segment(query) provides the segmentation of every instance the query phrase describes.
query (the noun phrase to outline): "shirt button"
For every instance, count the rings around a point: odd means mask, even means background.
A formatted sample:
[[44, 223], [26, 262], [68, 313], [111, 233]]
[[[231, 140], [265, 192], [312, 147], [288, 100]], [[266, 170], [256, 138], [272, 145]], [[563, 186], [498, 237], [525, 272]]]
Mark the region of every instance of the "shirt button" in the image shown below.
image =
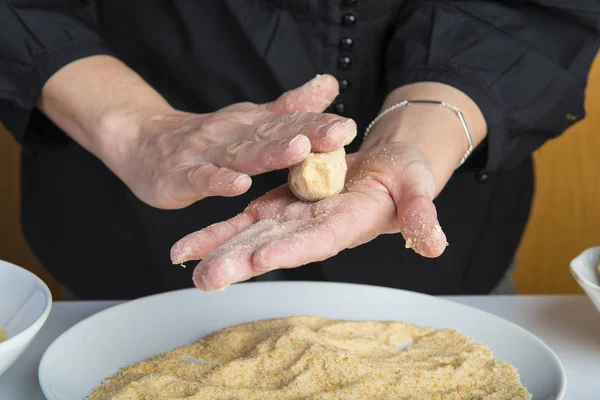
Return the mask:
[[341, 79], [340, 81], [339, 79], [339, 84], [340, 90], [344, 91], [349, 89], [350, 87], [350, 81], [347, 79]]
[[350, 68], [352, 64], [352, 60], [351, 57], [347, 56], [341, 56], [338, 61], [338, 67], [341, 69], [348, 69]]
[[480, 183], [485, 183], [488, 181], [489, 177], [490, 176], [486, 173], [482, 172], [477, 172], [476, 176], [476, 180]]
[[344, 4], [348, 6], [352, 6], [356, 4], [357, 0], [343, 0]]
[[334, 110], [336, 114], [342, 115], [345, 114], [346, 110], [346, 107], [344, 103], [336, 103], [334, 106]]
[[342, 37], [339, 42], [339, 46], [341, 49], [345, 49], [348, 50], [352, 49], [354, 43], [352, 38], [350, 37]]
[[355, 14], [351, 13], [347, 13], [342, 16], [342, 24], [348, 26], [354, 25], [357, 21], [357, 17]]

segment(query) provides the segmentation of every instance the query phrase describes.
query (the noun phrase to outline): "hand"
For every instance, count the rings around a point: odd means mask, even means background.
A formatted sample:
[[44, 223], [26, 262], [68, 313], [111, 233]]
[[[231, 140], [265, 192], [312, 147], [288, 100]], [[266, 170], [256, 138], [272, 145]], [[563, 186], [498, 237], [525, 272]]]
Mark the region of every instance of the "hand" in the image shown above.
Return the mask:
[[195, 285], [204, 290], [216, 290], [275, 269], [291, 268], [312, 262], [324, 260], [347, 248], [351, 248], [369, 241], [382, 234], [401, 232], [406, 241], [406, 246], [427, 257], [438, 257], [446, 246], [446, 238], [439, 225], [435, 208], [432, 202], [436, 191], [435, 178], [423, 155], [415, 146], [401, 143], [390, 143], [370, 148], [348, 156], [349, 168], [344, 193], [315, 203], [304, 203], [296, 199], [285, 184], [253, 202], [244, 212], [227, 221], [221, 222], [183, 238], [172, 247], [171, 256], [173, 263], [179, 264], [191, 260], [203, 259], [193, 272]]
[[[192, 260], [203, 259], [194, 270], [194, 283], [203, 290], [216, 290], [274, 269], [295, 267], [312, 262], [326, 259], [345, 249], [368, 242], [381, 234], [401, 232], [408, 246], [425, 257], [438, 257], [448, 244], [439, 223], [433, 200], [444, 187], [466, 149], [464, 131], [453, 113], [439, 107], [409, 107], [390, 114], [379, 122], [362, 145], [360, 151], [347, 157], [349, 167], [344, 193], [315, 203], [304, 203], [297, 200], [285, 185], [268, 193], [251, 204], [244, 212], [233, 218], [189, 235], [177, 242], [171, 249], [171, 261], [177, 264]], [[471, 129], [475, 145], [480, 144], [487, 132], [486, 123], [477, 105], [466, 95], [453, 87], [438, 83], [425, 82], [408, 85], [397, 89], [389, 95], [383, 109], [404, 99], [428, 99], [445, 101], [461, 108]]]
[[138, 198], [150, 205], [166, 209], [182, 208], [208, 196], [234, 196], [246, 192], [251, 184], [250, 176], [288, 167], [302, 161], [311, 150], [325, 152], [336, 150], [351, 141], [357, 133], [354, 121], [334, 115], [322, 113], [338, 93], [338, 81], [330, 75], [318, 76], [299, 88], [285, 93], [272, 103], [259, 105], [248, 103], [236, 104], [209, 114], [192, 114], [173, 109], [164, 98], [137, 74], [116, 58], [108, 56], [90, 56], [70, 63], [58, 71], [47, 81], [37, 102], [38, 108], [80, 145], [96, 156], [124, 182]]
[[[321, 112], [328, 106], [338, 93], [337, 81], [331, 76], [323, 75], [312, 80], [305, 85], [284, 94], [273, 103], [260, 105], [249, 103], [235, 104], [210, 114], [195, 114], [173, 111], [140, 115], [138, 133], [129, 140], [126, 147], [111, 151], [113, 164], [111, 168], [140, 199], [153, 206], [165, 209], [183, 208], [207, 196], [235, 196], [246, 192], [251, 184], [251, 176], [289, 167], [302, 161], [310, 151], [327, 152], [336, 150], [351, 142], [356, 134], [356, 125], [352, 120]], [[111, 129], [122, 129], [121, 125]], [[115, 158], [113, 154], [122, 154]]]

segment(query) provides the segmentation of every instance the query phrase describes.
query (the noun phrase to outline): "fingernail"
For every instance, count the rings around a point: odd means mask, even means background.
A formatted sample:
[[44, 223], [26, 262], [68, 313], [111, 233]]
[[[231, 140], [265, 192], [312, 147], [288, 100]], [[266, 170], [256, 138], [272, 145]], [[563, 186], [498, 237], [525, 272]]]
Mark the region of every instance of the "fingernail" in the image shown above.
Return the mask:
[[329, 123], [318, 128], [317, 132], [317, 136], [322, 137], [324, 137], [334, 129], [339, 126], [343, 126], [348, 121], [342, 122], [340, 121], [342, 120], [336, 120], [334, 121]]
[[328, 125], [324, 125], [318, 128], [317, 132], [317, 136], [321, 137], [325, 137], [330, 129], [331, 128], [331, 124], [326, 124]]
[[206, 269], [203, 269], [200, 276], [201, 278], [201, 285], [203, 290], [206, 291], [214, 291], [218, 289], [218, 288], [209, 283], [207, 278]]
[[240, 175], [236, 173], [229, 173], [226, 178], [228, 184], [233, 185], [238, 181], [241, 176], [242, 175]]
[[234, 173], [227, 177], [227, 181], [230, 187], [236, 187], [243, 184], [241, 183], [250, 178], [247, 175], [243, 174], [236, 174]]
[[301, 139], [301, 137], [304, 135], [300, 134], [289, 140], [284, 141], [281, 145], [282, 149], [285, 150], [290, 149], [294, 144], [296, 142]]
[[355, 123], [354, 122], [352, 119], [345, 119], [337, 122], [337, 126], [336, 127], [340, 128], [344, 128]]
[[[333, 135], [333, 131], [340, 131], [340, 130], [349, 132], [348, 127], [355, 123], [350, 119], [339, 119], [325, 126], [320, 128], [317, 132], [319, 136], [323, 137], [327, 135]], [[356, 135], [355, 129], [354, 134], [349, 136], [345, 144], [349, 144], [353, 140]]]
[[225, 258], [217, 264], [203, 264], [199, 264], [201, 269], [198, 273], [201, 288], [206, 291], [222, 291], [233, 283], [246, 279], [248, 279], [240, 275], [240, 271], [234, 260], [231, 258]]
[[312, 81], [312, 83], [315, 87], [320, 88], [321, 88], [322, 84], [321, 82], [323, 77], [323, 75], [319, 74], [318, 73]]
[[[405, 237], [405, 246], [407, 249], [411, 248], [417, 253], [423, 256], [428, 257], [427, 251], [444, 235], [442, 228], [439, 224], [435, 224], [430, 230], [425, 230], [418, 232], [411, 232], [413, 237]], [[446, 240], [444, 240], [445, 246], [447, 246]]]
[[204, 291], [204, 286], [203, 277], [204, 269], [199, 265], [201, 264], [197, 264], [193, 271], [192, 276], [192, 280], [195, 286], [200, 289]]
[[202, 278], [203, 290], [207, 291], [208, 292], [218, 292], [223, 291], [230, 285], [226, 285], [221, 287], [215, 286], [208, 284], [206, 280], [203, 278], [205, 278], [203, 274]]
[[267, 272], [272, 270], [273, 268], [269, 265], [265, 263], [265, 253], [266, 253], [264, 248], [261, 248], [254, 254], [253, 259], [254, 266], [257, 271], [262, 272]]
[[316, 76], [306, 82], [301, 86], [304, 88], [309, 88], [318, 83], [320, 80], [322, 76], [321, 74], [317, 74]]
[[181, 264], [186, 261], [188, 256], [191, 252], [190, 246], [183, 247], [182, 242], [178, 242], [173, 245], [171, 252], [171, 260], [174, 265]]

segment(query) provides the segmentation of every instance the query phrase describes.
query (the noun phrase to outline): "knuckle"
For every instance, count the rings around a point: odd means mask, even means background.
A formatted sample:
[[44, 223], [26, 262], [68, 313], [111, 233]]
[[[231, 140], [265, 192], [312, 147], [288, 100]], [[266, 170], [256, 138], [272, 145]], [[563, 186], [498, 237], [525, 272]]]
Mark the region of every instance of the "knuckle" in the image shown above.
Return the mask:
[[248, 204], [244, 210], [244, 212], [250, 214], [248, 215], [255, 216], [257, 213], [257, 208], [258, 208], [260, 203], [257, 204], [257, 200], [255, 199]]
[[231, 122], [225, 118], [221, 116], [216, 114], [212, 114], [207, 117], [202, 121], [201, 128], [209, 133], [214, 134], [222, 132], [228, 130], [231, 126]]
[[174, 152], [174, 146], [178, 141], [173, 140], [170, 134], [165, 133], [161, 133], [144, 138], [142, 145], [143, 148], [148, 149], [156, 149], [162, 154], [168, 154]]
[[323, 113], [322, 113], [315, 115], [313, 121], [317, 123], [326, 123], [333, 122], [339, 119], [340, 118], [335, 115]]
[[267, 122], [269, 123], [264, 123], [258, 126], [255, 130], [253, 136], [254, 140], [259, 141], [265, 140], [270, 138], [285, 124], [281, 122]]
[[244, 102], [237, 103], [237, 105], [239, 108], [246, 109], [253, 109], [257, 108], [257, 105], [253, 103], [248, 101], [244, 101]]
[[289, 118], [288, 122], [292, 124], [298, 124], [304, 122], [306, 118], [307, 113], [306, 112], [296, 111], [296, 112], [289, 114], [288, 113]]
[[168, 164], [164, 162], [160, 162], [154, 166], [151, 170], [150, 177], [150, 184], [153, 189], [158, 192], [163, 189], [168, 178], [167, 177], [170, 172], [170, 168], [165, 164]]
[[168, 190], [168, 186], [167, 184], [168, 180], [165, 176], [164, 167], [161, 165], [159, 165], [153, 169], [149, 177], [150, 193], [152, 193], [152, 197], [156, 206], [160, 208], [165, 208], [169, 206], [172, 202], [171, 197], [172, 193]]
[[254, 218], [259, 218], [263, 214], [262, 211], [267, 208], [269, 208], [274, 199], [270, 198], [268, 194], [266, 196], [253, 200], [249, 204], [245, 209], [244, 212], [250, 215]]
[[186, 178], [191, 184], [196, 185], [201, 184], [201, 182], [207, 180], [211, 172], [211, 168], [210, 164], [203, 164], [198, 167], [189, 169], [186, 172]]
[[302, 122], [305, 118], [306, 112], [298, 111], [294, 112], [288, 113], [282, 114], [275, 116], [276, 120], [281, 123], [286, 124], [294, 124]]
[[233, 143], [225, 147], [223, 154], [225, 161], [230, 164], [234, 162], [239, 159], [240, 155], [245, 152], [252, 146], [253, 142], [245, 140], [247, 141], [242, 141]]
[[251, 102], [246, 101], [244, 102], [236, 103], [232, 105], [223, 108], [219, 111], [239, 112], [240, 111], [252, 111], [258, 108], [259, 107], [255, 104]]
[[186, 179], [193, 190], [196, 194], [204, 196], [209, 195], [213, 189], [210, 184], [210, 178], [214, 171], [214, 167], [209, 164], [205, 164], [196, 168], [188, 169], [185, 174], [186, 175]]

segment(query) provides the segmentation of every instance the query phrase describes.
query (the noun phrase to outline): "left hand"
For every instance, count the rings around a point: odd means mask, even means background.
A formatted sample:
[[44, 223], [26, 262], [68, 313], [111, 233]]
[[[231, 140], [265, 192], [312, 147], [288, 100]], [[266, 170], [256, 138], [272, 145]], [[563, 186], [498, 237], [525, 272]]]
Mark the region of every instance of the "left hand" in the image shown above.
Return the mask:
[[193, 272], [195, 285], [204, 290], [217, 290], [275, 269], [290, 268], [326, 259], [345, 249], [363, 244], [382, 234], [401, 232], [406, 241], [406, 245], [425, 257], [438, 257], [447, 245], [445, 236], [439, 224], [433, 200], [437, 193], [434, 175], [424, 156], [417, 147], [404, 143], [387, 143], [347, 156], [348, 168], [344, 193], [313, 203], [300, 202], [290, 191], [287, 184], [273, 190], [256, 200], [242, 213], [226, 221], [218, 223], [184, 237], [172, 247], [171, 256], [173, 263], [178, 264], [191, 260], [203, 259]]

